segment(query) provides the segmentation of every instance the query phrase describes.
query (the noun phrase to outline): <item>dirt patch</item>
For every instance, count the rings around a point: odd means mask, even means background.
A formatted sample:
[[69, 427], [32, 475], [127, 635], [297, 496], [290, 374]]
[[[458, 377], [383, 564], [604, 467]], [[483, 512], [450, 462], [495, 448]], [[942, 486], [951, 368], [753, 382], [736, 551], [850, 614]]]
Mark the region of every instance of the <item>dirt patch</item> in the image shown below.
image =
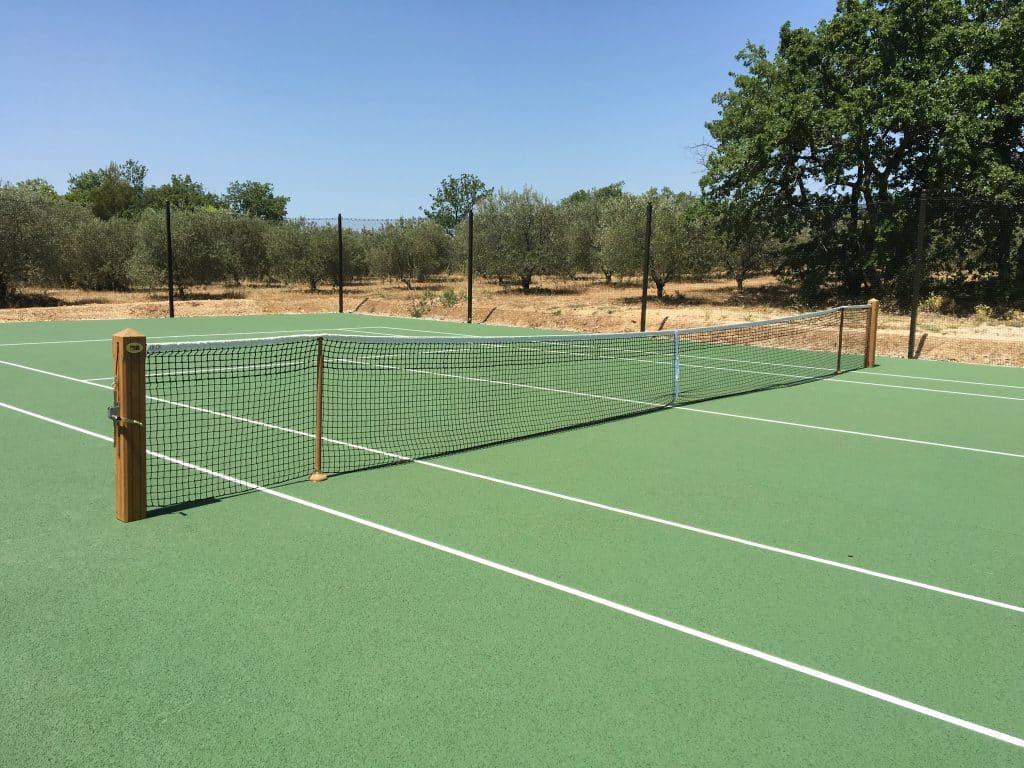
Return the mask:
[[[600, 276], [572, 279], [539, 278], [530, 292], [478, 279], [474, 286], [474, 322], [514, 326], [596, 332], [638, 331], [640, 322], [640, 285], [635, 279], [607, 284]], [[662, 301], [650, 294], [646, 329], [695, 327], [758, 320], [798, 313], [806, 308], [786, 304], [786, 292], [770, 276], [748, 280], [741, 293], [730, 280], [668, 283]], [[919, 354], [927, 358], [1024, 366], [1024, 326], [1010, 322], [962, 320], [922, 312], [919, 322]], [[465, 321], [466, 315], [466, 285], [461, 277], [435, 279], [409, 288], [397, 281], [366, 280], [345, 288], [345, 312]], [[23, 299], [35, 299], [35, 305], [0, 310], [0, 322], [164, 317], [167, 313], [167, 297], [159, 291], [93, 292], [74, 290], [29, 291]], [[314, 293], [299, 285], [269, 286], [248, 285], [231, 287], [203, 286], [174, 304], [177, 316], [227, 316], [264, 314], [332, 312], [337, 310], [337, 292], [325, 289]], [[905, 315], [881, 314], [877, 351], [884, 355], [906, 356], [909, 320]]]

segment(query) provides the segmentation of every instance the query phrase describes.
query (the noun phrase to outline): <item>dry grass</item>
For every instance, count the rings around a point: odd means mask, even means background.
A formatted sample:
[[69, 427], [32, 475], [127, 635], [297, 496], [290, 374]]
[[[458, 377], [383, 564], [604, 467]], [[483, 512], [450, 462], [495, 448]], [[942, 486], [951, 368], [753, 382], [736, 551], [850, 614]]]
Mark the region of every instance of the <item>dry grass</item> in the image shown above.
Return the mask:
[[[630, 331], [639, 329], [640, 288], [637, 280], [607, 284], [597, 276], [572, 279], [539, 278], [530, 292], [480, 279], [474, 285], [474, 322], [526, 327], [598, 332]], [[730, 280], [669, 283], [662, 301], [652, 297], [648, 306], [647, 329], [692, 327], [756, 320], [796, 313], [806, 309], [790, 302], [788, 292], [771, 277], [750, 279], [741, 293]], [[964, 321], [922, 312], [919, 322], [922, 357], [1024, 366], [1024, 329], [1019, 322], [972, 318]], [[45, 320], [159, 317], [167, 315], [166, 294], [154, 291], [94, 292], [75, 290], [28, 291], [21, 302], [35, 305], [0, 310], [0, 323]], [[327, 289], [312, 293], [303, 286], [245, 286], [239, 287], [204, 286], [191, 292], [187, 298], [175, 301], [178, 316], [209, 316], [329, 312], [337, 309], [337, 293]], [[411, 289], [397, 281], [364, 281], [345, 289], [346, 312], [459, 320], [466, 318], [465, 283], [459, 276], [417, 284]], [[879, 333], [879, 354], [906, 356], [908, 317], [883, 313]]]

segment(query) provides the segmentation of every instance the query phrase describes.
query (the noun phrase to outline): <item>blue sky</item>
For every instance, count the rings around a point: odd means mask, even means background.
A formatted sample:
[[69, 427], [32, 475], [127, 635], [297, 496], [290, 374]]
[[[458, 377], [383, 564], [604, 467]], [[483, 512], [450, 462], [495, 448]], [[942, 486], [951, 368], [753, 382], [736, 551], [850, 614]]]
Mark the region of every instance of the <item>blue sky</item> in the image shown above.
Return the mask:
[[64, 192], [68, 175], [133, 157], [149, 167], [148, 183], [161, 184], [173, 173], [188, 173], [218, 194], [233, 180], [272, 181], [277, 193], [291, 196], [288, 215], [378, 217], [416, 214], [447, 174], [475, 173], [489, 185], [518, 188], [528, 184], [555, 201], [575, 190], [623, 180], [634, 193], [656, 185], [697, 192], [701, 170], [693, 147], [708, 139], [704, 124], [715, 116], [711, 95], [730, 86], [737, 51], [749, 40], [773, 48], [784, 21], [807, 27], [834, 13], [835, 0], [660, 2], [298, 2], [293, 4], [249, 2], [7, 2], [0, 23], [0, 66], [7, 75], [0, 110], [0, 180], [44, 177]]

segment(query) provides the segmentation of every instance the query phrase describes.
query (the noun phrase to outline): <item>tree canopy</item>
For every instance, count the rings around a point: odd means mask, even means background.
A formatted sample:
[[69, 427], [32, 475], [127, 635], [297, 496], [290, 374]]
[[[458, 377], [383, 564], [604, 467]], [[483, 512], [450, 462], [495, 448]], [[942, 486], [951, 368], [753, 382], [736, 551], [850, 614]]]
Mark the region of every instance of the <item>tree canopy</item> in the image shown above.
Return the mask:
[[138, 162], [130, 159], [122, 163], [111, 162], [106, 168], [86, 171], [69, 177], [68, 181], [69, 189], [65, 197], [69, 200], [87, 205], [97, 217], [105, 220], [117, 215], [139, 210], [143, 207], [147, 167]]
[[226, 201], [214, 193], [207, 191], [201, 183], [193, 180], [190, 174], [180, 175], [172, 174], [170, 182], [154, 187], [147, 188], [145, 192], [145, 202], [147, 207], [162, 207], [168, 203], [178, 208], [185, 209], [192, 209], [204, 207], [213, 208], [222, 208], [227, 207]]
[[978, 266], [1001, 274], [998, 290], [1002, 301], [1024, 294], [1024, 252], [1018, 232], [1024, 216], [1024, 4], [1014, 0], [842, 0], [834, 17], [810, 29], [783, 26], [774, 58], [763, 47], [749, 44], [737, 56], [743, 71], [734, 74], [734, 87], [713, 97], [721, 113], [706, 126], [715, 142], [701, 183], [710, 200], [740, 202], [744, 215], [784, 243], [781, 266], [809, 295], [833, 283], [843, 295], [893, 291], [894, 284], [906, 280], [913, 246], [915, 214], [924, 191], [971, 201], [945, 217], [945, 227], [985, 232], [974, 244]]
[[476, 175], [464, 173], [457, 177], [449, 176], [443, 180], [431, 198], [432, 203], [430, 208], [424, 210], [424, 214], [451, 234], [478, 201], [493, 193], [493, 188], [488, 188]]
[[284, 219], [287, 214], [287, 204], [291, 198], [273, 195], [273, 184], [249, 180], [244, 182], [234, 181], [228, 185], [224, 200], [233, 213], [240, 215], [246, 215], [270, 221], [279, 221]]

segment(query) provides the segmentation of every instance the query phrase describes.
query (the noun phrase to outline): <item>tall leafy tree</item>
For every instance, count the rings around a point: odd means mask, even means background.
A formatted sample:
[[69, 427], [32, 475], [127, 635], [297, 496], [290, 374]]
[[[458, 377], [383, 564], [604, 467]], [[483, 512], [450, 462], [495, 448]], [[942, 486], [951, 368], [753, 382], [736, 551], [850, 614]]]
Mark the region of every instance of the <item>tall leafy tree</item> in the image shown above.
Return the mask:
[[270, 183], [249, 180], [244, 182], [236, 181], [232, 182], [228, 185], [224, 200], [235, 215], [245, 215], [272, 221], [279, 221], [284, 219], [287, 213], [287, 207], [290, 197], [274, 195], [274, 186]]
[[66, 199], [85, 205], [99, 218], [109, 220], [112, 216], [137, 212], [144, 206], [146, 167], [137, 161], [130, 159], [122, 163], [111, 162], [106, 168], [86, 171], [69, 177]]
[[[783, 266], [809, 295], [833, 284], [848, 296], [866, 289], [900, 291], [899, 283], [906, 280], [914, 238], [914, 217], [923, 190], [983, 199], [995, 214], [982, 224], [988, 229], [983, 258], [1004, 271], [1022, 270], [1024, 254], [1013, 234], [1021, 225], [1024, 184], [1024, 75], [1019, 54], [1024, 36], [1024, 5], [1008, 0], [842, 0], [834, 17], [809, 30], [784, 25], [774, 59], [762, 47], [749, 45], [737, 56], [744, 70], [734, 76], [734, 87], [714, 97], [721, 114], [707, 126], [715, 143], [702, 184], [714, 201], [744, 199], [751, 216], [784, 243]], [[947, 226], [968, 226], [950, 219]]]
[[431, 205], [429, 209], [423, 209], [426, 216], [452, 234], [458, 224], [469, 212], [478, 201], [493, 193], [493, 188], [488, 188], [476, 175], [464, 173], [457, 177], [449, 176], [442, 181], [435, 193], [431, 197]]
[[150, 207], [163, 207], [167, 202], [178, 208], [185, 209], [193, 209], [201, 207], [217, 208], [226, 206], [218, 195], [207, 191], [201, 183], [193, 180], [189, 174], [182, 176], [173, 173], [169, 182], [161, 185], [147, 188], [145, 192], [145, 206]]

